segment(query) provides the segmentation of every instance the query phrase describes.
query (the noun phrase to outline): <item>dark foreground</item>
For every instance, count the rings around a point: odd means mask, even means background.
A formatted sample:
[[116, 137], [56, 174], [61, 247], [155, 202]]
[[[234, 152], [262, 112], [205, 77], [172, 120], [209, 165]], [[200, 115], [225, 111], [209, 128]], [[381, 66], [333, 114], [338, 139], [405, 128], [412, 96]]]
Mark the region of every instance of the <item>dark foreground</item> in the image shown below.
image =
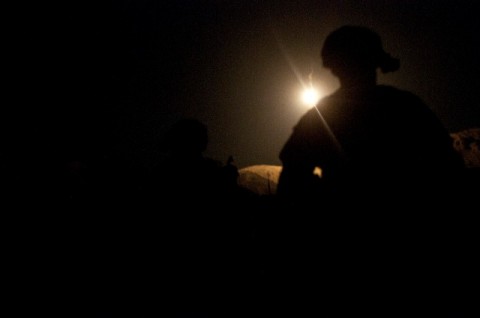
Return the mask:
[[453, 217], [434, 211], [423, 218], [410, 219], [414, 212], [393, 210], [389, 217], [367, 212], [355, 214], [339, 211], [335, 214], [289, 211], [273, 197], [251, 197], [235, 205], [221, 204], [210, 210], [199, 210], [194, 201], [184, 200], [168, 206], [154, 206], [126, 201], [82, 202], [70, 203], [68, 213], [59, 213], [46, 210], [33, 216], [26, 212], [17, 233], [10, 238], [13, 255], [6, 263], [13, 265], [7, 275], [14, 280], [9, 294], [20, 300], [15, 310], [21, 316], [26, 312], [67, 317], [356, 317], [476, 317], [478, 280], [477, 229], [465, 204]]

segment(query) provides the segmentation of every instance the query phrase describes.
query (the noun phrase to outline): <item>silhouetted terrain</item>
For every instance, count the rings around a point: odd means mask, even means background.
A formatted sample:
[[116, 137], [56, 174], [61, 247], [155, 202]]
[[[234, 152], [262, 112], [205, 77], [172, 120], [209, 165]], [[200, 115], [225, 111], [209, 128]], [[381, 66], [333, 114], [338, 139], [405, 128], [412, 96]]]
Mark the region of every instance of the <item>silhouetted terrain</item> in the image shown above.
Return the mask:
[[[323, 209], [313, 213], [322, 217], [312, 219], [306, 211], [285, 212], [273, 196], [281, 167], [273, 165], [258, 165], [239, 169], [238, 185], [251, 191], [250, 195], [238, 198], [245, 201], [224, 202], [219, 198], [215, 211], [195, 209], [195, 204], [185, 192], [181, 204], [172, 203], [171, 197], [167, 206], [159, 195], [156, 206], [147, 206], [141, 193], [129, 191], [139, 184], [131, 184], [129, 188], [121, 189], [130, 179], [138, 182], [141, 178], [126, 179], [111, 189], [101, 187], [123, 179], [104, 180], [78, 163], [72, 163], [70, 180], [73, 197], [63, 198], [55, 203], [64, 207], [61, 213], [38, 211], [34, 217], [28, 215], [15, 237], [19, 240], [12, 245], [18, 247], [12, 262], [19, 273], [16, 287], [31, 286], [29, 293], [39, 304], [33, 312], [63, 312], [65, 316], [106, 317], [276, 317], [285, 310], [295, 312], [298, 305], [306, 310], [312, 306], [329, 314], [346, 299], [363, 300], [362, 290], [351, 291], [360, 295], [338, 299], [335, 295], [343, 294], [342, 287], [356, 279], [362, 284], [369, 283], [360, 279], [363, 265], [352, 269], [346, 265], [369, 259], [359, 235], [365, 233], [349, 222], [342, 225], [329, 222]], [[472, 184], [466, 184], [467, 194], [455, 209], [445, 210], [445, 215], [455, 215], [453, 224], [433, 231], [441, 236], [428, 238], [416, 251], [424, 260], [438, 252], [430, 244], [440, 244], [444, 264], [453, 264], [457, 282], [447, 282], [458, 289], [455, 298], [447, 305], [459, 315], [450, 317], [475, 317], [467, 314], [474, 303], [468, 288], [474, 287], [476, 280], [470, 275], [477, 265], [474, 240], [476, 229], [474, 204], [478, 197], [478, 173], [471, 175]], [[478, 154], [478, 128], [472, 133], [454, 134], [456, 145], [470, 145], [459, 149], [470, 162], [468, 171], [478, 171], [473, 154]], [[388, 246], [389, 256], [400, 267], [409, 266], [405, 255], [393, 253], [393, 246]], [[368, 244], [381, 245], [384, 238], [373, 235], [375, 229]], [[352, 235], [359, 241], [352, 245], [346, 243]], [[416, 210], [413, 206], [411, 211], [403, 211], [405, 219]], [[424, 231], [420, 225], [414, 225], [411, 231]], [[308, 287], [326, 294], [308, 293]], [[443, 272], [441, 283], [446, 276], [452, 272]], [[412, 232], [402, 238], [412, 239]], [[379, 269], [372, 268], [367, 270], [379, 273]], [[392, 309], [386, 302], [379, 305]], [[309, 234], [295, 236], [303, 231]], [[355, 211], [359, 216], [366, 212]], [[192, 207], [186, 213], [184, 207]], [[353, 253], [349, 259], [345, 253]]]

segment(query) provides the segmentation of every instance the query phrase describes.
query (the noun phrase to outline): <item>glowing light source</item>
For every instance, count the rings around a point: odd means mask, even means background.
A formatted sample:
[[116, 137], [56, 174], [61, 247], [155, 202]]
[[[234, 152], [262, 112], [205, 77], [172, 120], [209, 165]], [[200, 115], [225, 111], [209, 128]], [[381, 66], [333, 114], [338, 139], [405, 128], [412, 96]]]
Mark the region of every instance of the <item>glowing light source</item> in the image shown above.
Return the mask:
[[308, 87], [302, 92], [302, 96], [301, 96], [303, 103], [310, 107], [312, 107], [316, 105], [320, 98], [320, 95], [318, 91], [313, 87]]

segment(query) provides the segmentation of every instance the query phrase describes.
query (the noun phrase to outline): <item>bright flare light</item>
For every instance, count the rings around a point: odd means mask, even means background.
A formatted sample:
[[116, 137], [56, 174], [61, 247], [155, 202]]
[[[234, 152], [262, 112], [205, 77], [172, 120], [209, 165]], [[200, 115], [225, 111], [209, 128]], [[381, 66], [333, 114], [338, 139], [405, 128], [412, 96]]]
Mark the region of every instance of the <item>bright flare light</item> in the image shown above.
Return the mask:
[[315, 88], [311, 87], [307, 88], [302, 92], [302, 99], [303, 103], [310, 107], [312, 107], [316, 105], [319, 100], [320, 95], [319, 94], [319, 93]]

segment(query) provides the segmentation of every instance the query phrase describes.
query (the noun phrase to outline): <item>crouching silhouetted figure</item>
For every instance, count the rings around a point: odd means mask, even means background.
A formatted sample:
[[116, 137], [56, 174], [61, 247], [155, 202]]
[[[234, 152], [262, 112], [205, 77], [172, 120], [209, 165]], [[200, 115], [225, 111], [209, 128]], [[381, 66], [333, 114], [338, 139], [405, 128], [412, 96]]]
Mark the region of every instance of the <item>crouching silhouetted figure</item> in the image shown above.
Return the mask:
[[[156, 234], [154, 248], [162, 251], [162, 265], [166, 270], [167, 284], [171, 289], [172, 304], [181, 310], [193, 312], [216, 312], [238, 299], [248, 273], [248, 241], [248, 211], [238, 211], [239, 190], [236, 181], [238, 172], [231, 159], [225, 167], [221, 162], [204, 155], [209, 141], [207, 125], [196, 119], [184, 118], [176, 122], [166, 134], [164, 142], [165, 157], [152, 174], [148, 186], [148, 196], [152, 206], [151, 211], [156, 217], [153, 222], [152, 231]], [[231, 308], [239, 308], [232, 303]]]

